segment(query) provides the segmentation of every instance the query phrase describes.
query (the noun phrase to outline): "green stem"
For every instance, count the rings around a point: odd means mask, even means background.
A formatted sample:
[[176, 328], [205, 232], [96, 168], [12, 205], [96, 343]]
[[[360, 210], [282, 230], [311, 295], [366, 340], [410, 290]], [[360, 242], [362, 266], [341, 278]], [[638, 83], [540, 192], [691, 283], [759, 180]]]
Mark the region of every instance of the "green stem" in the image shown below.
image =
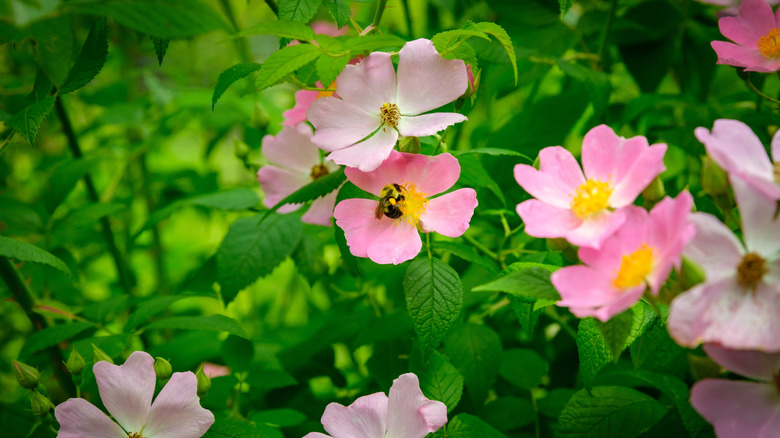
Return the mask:
[[618, 0], [612, 0], [611, 3], [610, 10], [607, 21], [604, 28], [602, 32], [601, 39], [599, 45], [598, 54], [599, 66], [603, 71], [604, 67], [604, 60], [605, 56], [608, 37], [610, 31], [615, 18]]
[[265, 0], [265, 2], [267, 5], [278, 18], [278, 7], [276, 3], [272, 0]]
[[[132, 288], [129, 274], [126, 266], [117, 246], [109, 219], [105, 216], [100, 219], [103, 235], [109, 250], [113, 258], [121, 286], [127, 295], [132, 294]], [[63, 131], [68, 141], [68, 145], [75, 159], [79, 159], [83, 157], [78, 141], [60, 97], [55, 100], [55, 108], [62, 125]], [[96, 203], [100, 202], [98, 194], [91, 176], [88, 173], [84, 175], [84, 180], [89, 198], [92, 202]]]
[[[246, 37], [243, 37], [232, 40], [238, 54], [242, 61], [245, 63], [251, 62], [251, 57]], [[238, 32], [239, 28], [230, 0], [220, 0], [220, 4], [225, 14], [236, 32]]]
[[[163, 256], [163, 249], [158, 225], [156, 224], [151, 229], [153, 242], [152, 240], [151, 254], [155, 263], [155, 269], [157, 284], [156, 290], [163, 295], [167, 292], [167, 285], [164, 261]], [[156, 210], [156, 203], [153, 198], [149, 181], [151, 179], [149, 174], [146, 157], [146, 154], [141, 154], [138, 159], [142, 175], [142, 188], [149, 216]]]
[[410, 12], [409, 1], [407, 0], [402, 0], [404, 11], [405, 20], [407, 25], [409, 38], [411, 39], [413, 34], [413, 25]]
[[750, 80], [750, 76], [748, 72], [746, 72], [745, 81], [749, 88], [757, 95], [765, 100], [777, 105], [780, 105], [780, 100], [775, 99], [765, 94], [754, 85]]
[[561, 326], [563, 330], [567, 332], [576, 342], [577, 336], [577, 332], [570, 326], [567, 323], [558, 313], [554, 306], [545, 306], [545, 311], [550, 318], [551, 318]]
[[388, 0], [377, 0], [377, 8], [375, 14], [374, 19], [370, 25], [364, 29], [361, 35], [366, 35], [374, 33], [378, 30], [386, 5]]
[[489, 249], [481, 243], [469, 235], [467, 234], [462, 235], [470, 244], [498, 262], [499, 264], [500, 262], [499, 256], [494, 252]]

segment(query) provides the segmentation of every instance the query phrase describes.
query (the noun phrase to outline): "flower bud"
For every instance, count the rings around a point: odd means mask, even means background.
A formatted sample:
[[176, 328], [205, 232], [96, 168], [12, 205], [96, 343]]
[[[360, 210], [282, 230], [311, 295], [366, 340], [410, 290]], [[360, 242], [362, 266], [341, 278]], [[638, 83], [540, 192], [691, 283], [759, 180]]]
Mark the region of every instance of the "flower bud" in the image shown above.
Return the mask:
[[729, 186], [727, 173], [721, 168], [708, 156], [704, 156], [702, 159], [702, 167], [701, 182], [703, 190], [709, 195], [715, 197], [727, 194]]
[[210, 389], [211, 385], [211, 380], [204, 372], [203, 365], [197, 370], [196, 374], [197, 382], [197, 392], [200, 396], [205, 393]]
[[102, 350], [94, 344], [92, 344], [93, 350], [93, 358], [94, 358], [93, 362], [96, 363], [100, 361], [106, 361], [112, 364], [114, 364], [114, 362], [110, 356], [109, 356]]
[[680, 284], [683, 290], [687, 290], [698, 284], [703, 282], [705, 279], [705, 273], [700, 266], [686, 257], [683, 256], [680, 269]]
[[154, 365], [154, 370], [156, 375], [159, 380], [165, 380], [169, 379], [172, 373], [172, 368], [170, 363], [165, 359], [157, 356]]
[[37, 387], [40, 376], [39, 370], [28, 365], [17, 361], [13, 361], [14, 374], [20, 386], [27, 389], [33, 389]]
[[36, 416], [43, 417], [48, 415], [54, 407], [51, 401], [45, 396], [41, 394], [37, 391], [33, 391], [31, 398], [31, 410]]
[[417, 137], [403, 137], [400, 141], [400, 151], [403, 152], [414, 153], [416, 154], [420, 152], [421, 144], [421, 140]]
[[78, 375], [82, 372], [86, 365], [86, 362], [83, 357], [79, 354], [78, 350], [74, 348], [71, 353], [66, 364], [66, 367], [69, 372], [74, 375]]
[[644, 199], [647, 204], [653, 205], [665, 197], [666, 195], [665, 189], [660, 177], [657, 177], [643, 190], [642, 195]]

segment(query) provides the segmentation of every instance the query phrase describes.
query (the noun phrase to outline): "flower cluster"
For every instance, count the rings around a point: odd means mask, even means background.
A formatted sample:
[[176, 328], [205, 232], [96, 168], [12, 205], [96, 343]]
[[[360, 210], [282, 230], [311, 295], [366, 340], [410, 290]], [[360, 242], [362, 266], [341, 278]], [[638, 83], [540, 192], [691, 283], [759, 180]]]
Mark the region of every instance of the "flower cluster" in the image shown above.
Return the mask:
[[780, 12], [775, 16], [769, 3], [765, 0], [744, 0], [740, 3], [737, 16], [728, 16], [720, 18], [718, 24], [722, 35], [735, 42], [713, 41], [712, 46], [718, 56], [718, 63], [740, 67], [744, 67], [746, 71], [767, 72], [772, 72], [780, 70]]

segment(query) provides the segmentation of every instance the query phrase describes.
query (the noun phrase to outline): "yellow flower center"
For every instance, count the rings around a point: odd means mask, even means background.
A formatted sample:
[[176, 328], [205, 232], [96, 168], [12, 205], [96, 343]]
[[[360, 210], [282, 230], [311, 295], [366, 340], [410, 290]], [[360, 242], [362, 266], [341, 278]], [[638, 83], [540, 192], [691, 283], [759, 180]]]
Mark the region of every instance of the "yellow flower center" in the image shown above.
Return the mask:
[[132, 432], [128, 434], [128, 438], [146, 438], [139, 432]]
[[772, 28], [763, 36], [757, 41], [758, 48], [762, 55], [769, 58], [780, 56], [780, 28]]
[[324, 90], [323, 91], [319, 91], [317, 96], [315, 100], [318, 99], [322, 97], [331, 97], [334, 93], [334, 91], [330, 91]]
[[745, 254], [745, 255], [737, 268], [737, 284], [743, 288], [754, 291], [766, 273], [767, 273], [766, 260], [759, 255], [753, 252]]
[[327, 167], [323, 164], [318, 164], [314, 166], [313, 165], [310, 175], [313, 181], [329, 174], [329, 171]]
[[652, 269], [653, 255], [652, 248], [647, 246], [645, 243], [640, 248], [631, 254], [623, 256], [620, 268], [616, 277], [613, 281], [613, 285], [619, 288], [624, 289], [632, 288], [638, 286], [643, 283], [645, 279], [650, 273]]
[[780, 161], [776, 161], [773, 165], [773, 169], [774, 179], [777, 184], [780, 185]]
[[380, 109], [380, 116], [383, 123], [389, 125], [393, 127], [397, 126], [397, 125], [400, 120], [401, 114], [396, 104], [390, 103], [383, 103]]
[[413, 225], [417, 225], [421, 216], [425, 213], [425, 209], [428, 203], [427, 193], [420, 192], [418, 188], [414, 183], [407, 182], [403, 184], [402, 183], [404, 199], [396, 204], [397, 207], [403, 214], [401, 218]]
[[593, 179], [589, 179], [577, 188], [570, 205], [573, 212], [579, 219], [584, 219], [607, 208], [609, 198], [613, 190], [609, 182], [604, 182]]

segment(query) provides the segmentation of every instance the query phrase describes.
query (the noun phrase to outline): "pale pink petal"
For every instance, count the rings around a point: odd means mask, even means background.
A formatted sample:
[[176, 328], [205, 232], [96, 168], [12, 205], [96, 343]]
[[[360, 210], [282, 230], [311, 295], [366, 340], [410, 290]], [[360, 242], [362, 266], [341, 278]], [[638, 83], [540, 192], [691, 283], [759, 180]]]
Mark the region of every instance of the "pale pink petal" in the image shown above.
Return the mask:
[[295, 107], [282, 113], [284, 120], [282, 124], [284, 125], [293, 127], [298, 125], [298, 124], [307, 120], [306, 114], [311, 104], [319, 97], [320, 93], [319, 91], [311, 90], [300, 90], [295, 93]]
[[311, 128], [306, 124], [301, 124], [295, 127], [284, 126], [280, 132], [275, 136], [265, 135], [262, 141], [262, 152], [264, 157], [272, 164], [305, 174], [310, 173], [313, 166], [320, 163], [320, 156], [318, 147], [312, 143], [311, 138], [313, 134]]
[[640, 299], [644, 291], [644, 284], [630, 289], [621, 289], [614, 286], [610, 275], [587, 266], [578, 265], [562, 268], [552, 274], [551, 281], [563, 298], [555, 304], [568, 308], [577, 316], [581, 318], [592, 316], [604, 321], [608, 320], [613, 316], [629, 308]]
[[127, 438], [127, 434], [110, 417], [86, 400], [79, 398], [71, 398], [57, 406], [54, 413], [56, 418], [60, 425], [58, 438], [89, 438], [93, 437], [108, 438]]
[[722, 64], [743, 67], [750, 67], [765, 64], [766, 58], [755, 48], [749, 48], [723, 41], [712, 41], [711, 45], [718, 56], [717, 64]]
[[716, 344], [706, 344], [703, 348], [709, 357], [726, 369], [740, 375], [763, 381], [770, 382], [773, 380], [775, 374], [780, 371], [780, 352], [776, 353], [766, 353], [761, 351], [751, 350], [736, 350], [726, 349]]
[[743, 238], [748, 251], [764, 255], [770, 255], [780, 250], [780, 223], [776, 217], [777, 201], [756, 190], [738, 177], [732, 177], [730, 179], [740, 213], [742, 224]]
[[312, 103], [307, 113], [307, 117], [317, 130], [311, 141], [324, 150], [331, 151], [349, 146], [363, 139], [379, 128], [382, 123], [378, 109], [372, 113], [367, 112], [355, 105], [333, 96], [318, 99]]
[[346, 407], [337, 403], [330, 403], [324, 411], [321, 421], [326, 431], [335, 438], [384, 438], [387, 425], [388, 397], [382, 392], [357, 398], [350, 406]]
[[780, 403], [776, 389], [771, 385], [759, 383], [740, 381], [731, 381], [716, 379], [705, 379], [695, 384], [691, 391], [691, 404], [705, 419], [713, 425], [718, 438], [777, 438], [780, 427]]
[[118, 366], [105, 361], [97, 362], [93, 368], [102, 401], [108, 411], [127, 432], [138, 432], [146, 423], [154, 393], [156, 377], [153, 367], [154, 358], [146, 352], [140, 351], [134, 351], [122, 366]]
[[[391, 149], [388, 159], [383, 161], [381, 165], [372, 171], [366, 172], [362, 171], [355, 167], [349, 167], [345, 168], [345, 173], [349, 181], [366, 192], [379, 196], [381, 191], [386, 185], [394, 183], [401, 184], [406, 180], [407, 170], [407, 166], [409, 154], [404, 154]], [[432, 157], [424, 156], [420, 156], [422, 161], [432, 161]], [[454, 179], [457, 180], [457, 174]]]
[[150, 411], [148, 421], [143, 432], [145, 436], [156, 438], [194, 438], [203, 436], [215, 421], [214, 415], [208, 410], [201, 407], [199, 398], [197, 394], [197, 377], [191, 372], [178, 372], [173, 374], [168, 382], [156, 397]]
[[352, 254], [358, 257], [368, 257], [368, 249], [375, 239], [388, 228], [395, 226], [395, 220], [382, 215], [380, 220], [375, 218], [375, 211], [378, 204], [378, 200], [362, 199], [347, 199], [338, 203], [334, 210], [334, 215], [337, 225], [344, 230], [347, 243]]
[[449, 126], [468, 120], [467, 117], [458, 113], [432, 113], [416, 116], [402, 116], [397, 127], [400, 134], [406, 137], [422, 137], [436, 134]]
[[329, 35], [334, 37], [346, 35], [348, 34], [348, 28], [349, 27], [345, 26], [339, 29], [337, 25], [324, 20], [317, 20], [310, 23], [310, 27], [314, 30], [316, 34], [322, 34]]
[[353, 145], [331, 152], [327, 158], [338, 164], [355, 167], [364, 172], [372, 171], [381, 165], [384, 160], [389, 156], [394, 147], [398, 137], [397, 131], [384, 125], [374, 135], [367, 139]]
[[408, 154], [404, 153], [403, 155], [407, 161], [406, 180], [415, 184], [420, 191], [428, 196], [432, 196], [445, 191], [452, 187], [457, 181], [460, 175], [461, 168], [457, 159], [450, 154], [446, 153], [434, 156], [429, 156], [418, 154]]
[[[626, 166], [627, 172], [621, 180], [615, 180], [615, 188], [609, 199], [609, 203], [611, 207], [620, 208], [632, 204], [641, 192], [660, 174], [666, 169], [663, 163], [663, 158], [667, 148], [666, 144], [655, 144], [645, 149], [637, 156], [634, 156], [633, 161], [630, 166]], [[630, 144], [631, 140], [625, 143]]]
[[600, 248], [603, 241], [613, 234], [624, 222], [626, 217], [624, 211], [620, 210], [613, 212], [605, 211], [594, 216], [589, 217], [582, 221], [579, 226], [569, 231], [564, 237], [571, 243], [578, 246], [586, 246], [596, 248]]
[[[368, 258], [376, 263], [383, 264], [400, 264], [415, 257], [420, 251], [422, 247], [422, 242], [416, 227], [401, 218], [396, 220], [390, 220], [394, 223], [377, 236], [368, 248], [367, 252]], [[390, 219], [383, 216], [383, 219]]]
[[748, 24], [745, 20], [740, 17], [724, 17], [719, 19], [718, 26], [723, 35], [741, 46], [750, 47], [756, 47], [757, 40], [764, 34], [758, 34], [756, 30], [750, 26]]
[[330, 226], [338, 193], [338, 189], [322, 197], [315, 199], [307, 211], [302, 217], [301, 220], [306, 223], [326, 226]]
[[703, 268], [708, 282], [716, 281], [724, 277], [733, 275], [744, 254], [744, 250], [739, 240], [722, 222], [712, 215], [704, 213], [691, 213], [689, 220], [696, 228], [695, 235], [690, 243], [684, 250], [684, 255], [699, 265]]
[[328, 435], [323, 434], [318, 432], [311, 432], [304, 436], [303, 438], [333, 438]]
[[544, 238], [558, 238], [565, 237], [567, 234], [581, 225], [582, 221], [575, 216], [570, 210], [558, 208], [534, 199], [530, 199], [517, 205], [517, 212], [525, 225], [525, 231], [529, 236]]
[[425, 210], [425, 214], [420, 217], [420, 226], [423, 232], [430, 232], [434, 231], [448, 237], [459, 237], [468, 229], [470, 220], [478, 204], [475, 190], [468, 188], [463, 188], [430, 200]]
[[582, 262], [602, 272], [617, 272], [621, 265], [623, 256], [631, 254], [640, 248], [642, 244], [648, 243], [648, 232], [650, 220], [650, 216], [647, 211], [640, 207], [630, 206], [620, 211], [625, 215], [625, 220], [612, 236], [604, 240], [603, 244], [599, 248], [587, 247], [580, 247], [578, 255]]
[[663, 284], [667, 279], [673, 267], [680, 267], [682, 252], [695, 236], [696, 232], [695, 226], [689, 222], [693, 200], [689, 192], [684, 191], [674, 199], [667, 197], [657, 204], [650, 213], [651, 219], [648, 229], [648, 246], [653, 248], [654, 265], [652, 271], [646, 279], [653, 293], [657, 294]]
[[766, 0], [744, 0], [740, 3], [739, 10], [739, 17], [745, 21], [745, 25], [753, 29], [756, 34], [762, 36], [777, 25], [773, 15], [772, 7], [768, 4]]
[[586, 182], [579, 165], [571, 153], [567, 150], [559, 146], [543, 148], [539, 155], [540, 168], [537, 170], [531, 166], [523, 164], [516, 165], [514, 169], [514, 176], [519, 185], [532, 196], [543, 202], [562, 209], [569, 209], [577, 187]]
[[[648, 146], [647, 141], [644, 137], [634, 137], [628, 145], [626, 139], [617, 135], [609, 126], [601, 124], [588, 131], [583, 139], [581, 156], [582, 160], [582, 165], [586, 178], [592, 178], [604, 181], [619, 181], [623, 176], [615, 174], [616, 171], [624, 173], [639, 153]], [[619, 162], [622, 166], [626, 168], [621, 169]], [[626, 154], [623, 149], [628, 149]]]
[[[396, 76], [390, 54], [382, 52], [373, 52], [357, 65], [347, 65], [336, 80], [336, 89], [338, 94], [343, 100], [352, 104], [369, 113], [378, 114], [383, 103], [396, 103]], [[308, 117], [311, 121], [311, 113]]]
[[[776, 163], [780, 162], [780, 130], [775, 132], [775, 133], [771, 142], [771, 148], [773, 160]], [[780, 8], [777, 10], [780, 11]]]
[[745, 71], [751, 71], [767, 73], [775, 72], [780, 69], [780, 58], [774, 57], [772, 58], [765, 58], [765, 60], [762, 64], [758, 65], [751, 66], [746, 68]]
[[464, 62], [458, 59], [446, 60], [439, 55], [430, 40], [419, 39], [405, 44], [399, 53], [398, 76], [398, 92], [397, 103], [402, 115], [417, 115], [439, 107], [453, 101], [465, 93], [468, 86], [468, 79]]
[[[259, 182], [265, 194], [263, 204], [270, 209], [283, 199], [300, 188], [312, 181], [310, 175], [295, 172], [280, 168], [270, 165], [259, 168], [257, 176]], [[283, 206], [278, 209], [278, 213], [288, 213], [296, 210], [300, 208], [300, 204], [292, 204]]]
[[424, 438], [428, 433], [438, 431], [447, 421], [447, 408], [444, 403], [427, 399], [422, 393], [417, 376], [412, 373], [406, 373], [395, 379], [389, 392], [387, 429], [386, 438]]

